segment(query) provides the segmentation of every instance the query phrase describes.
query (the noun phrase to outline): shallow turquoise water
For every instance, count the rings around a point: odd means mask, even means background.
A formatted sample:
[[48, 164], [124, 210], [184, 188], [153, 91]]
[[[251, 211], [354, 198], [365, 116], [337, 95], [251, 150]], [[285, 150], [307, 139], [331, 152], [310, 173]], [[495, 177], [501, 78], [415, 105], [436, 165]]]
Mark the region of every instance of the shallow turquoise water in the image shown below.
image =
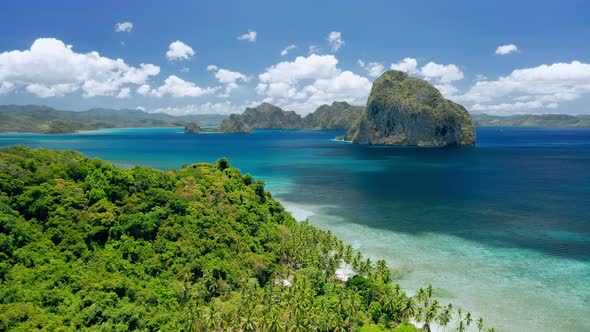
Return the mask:
[[590, 331], [590, 219], [590, 129], [504, 128], [478, 129], [478, 146], [465, 149], [425, 149], [357, 146], [331, 140], [341, 132], [319, 131], [259, 131], [253, 134], [226, 134], [184, 135], [181, 128], [151, 129], [114, 129], [66, 135], [0, 134], [0, 147], [17, 144], [58, 149], [77, 149], [88, 155], [110, 160], [121, 166], [147, 165], [162, 169], [175, 168], [187, 163], [211, 161], [226, 155], [233, 165], [266, 181], [268, 189], [297, 215], [308, 218], [319, 227], [332, 230], [336, 235], [374, 258], [385, 258], [392, 264], [399, 282], [410, 291], [430, 283], [436, 286], [440, 297], [482, 315], [500, 331]]

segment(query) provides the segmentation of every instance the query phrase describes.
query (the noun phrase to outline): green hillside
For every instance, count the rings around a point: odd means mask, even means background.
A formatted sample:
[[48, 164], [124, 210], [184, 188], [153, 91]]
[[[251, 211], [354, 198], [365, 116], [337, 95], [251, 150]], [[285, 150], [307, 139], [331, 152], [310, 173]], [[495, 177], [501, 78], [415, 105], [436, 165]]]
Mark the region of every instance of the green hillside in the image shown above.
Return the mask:
[[71, 133], [83, 130], [91, 130], [107, 128], [150, 127], [181, 127], [191, 122], [198, 122], [201, 126], [218, 125], [226, 116], [216, 114], [211, 114], [176, 116], [160, 113], [149, 113], [138, 110], [93, 109], [79, 112], [57, 110], [48, 106], [26, 105], [0, 105], [0, 132], [19, 132], [55, 134], [60, 133]]
[[[35, 150], [18, 146], [0, 150], [0, 331], [60, 330], [143, 331], [264, 331], [355, 330], [364, 327], [409, 331], [407, 324], [397, 325], [408, 319], [448, 324], [454, 310], [433, 300], [433, 288], [420, 289], [415, 297], [410, 297], [390, 282], [390, 272], [384, 261], [372, 262], [339, 241], [330, 233], [296, 221], [264, 188], [264, 184], [230, 166], [225, 158], [213, 164], [199, 163], [164, 172], [144, 167], [121, 169], [97, 159], [90, 159], [74, 151]], [[343, 283], [336, 278], [335, 271], [344, 261], [355, 276]]]

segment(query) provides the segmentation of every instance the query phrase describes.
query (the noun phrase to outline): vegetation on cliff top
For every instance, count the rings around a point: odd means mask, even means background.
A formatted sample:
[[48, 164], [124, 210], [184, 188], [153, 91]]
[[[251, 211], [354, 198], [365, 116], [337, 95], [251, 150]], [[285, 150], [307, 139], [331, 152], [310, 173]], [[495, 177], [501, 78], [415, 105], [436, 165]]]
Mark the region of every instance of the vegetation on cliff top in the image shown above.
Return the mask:
[[220, 125], [216, 130], [212, 130], [212, 132], [235, 133], [248, 133], [252, 132], [252, 128], [246, 124], [241, 116], [237, 114], [231, 114], [229, 118], [222, 121]]
[[[336, 331], [380, 328], [395, 331], [414, 331], [415, 327], [403, 322], [410, 319], [429, 324], [449, 325], [454, 313], [461, 331], [473, 321], [470, 314], [463, 315], [451, 306], [443, 306], [433, 298], [435, 291], [430, 287], [420, 290], [412, 298], [391, 282], [389, 270], [384, 261], [373, 262], [335, 238], [330, 232], [318, 230], [307, 223], [297, 223], [264, 188], [264, 184], [234, 168], [223, 157], [214, 164], [199, 163], [164, 172], [144, 167], [121, 169], [97, 159], [90, 159], [74, 151], [36, 150], [18, 146], [0, 150], [0, 331], [60, 330], [169, 331], [309, 331]], [[343, 262], [355, 275], [344, 284], [335, 277], [335, 271]]]
[[[364, 108], [359, 106], [353, 106], [345, 102], [335, 102], [331, 105], [322, 105], [313, 112], [304, 117], [292, 111], [286, 111], [274, 105], [267, 103], [263, 103], [255, 108], [247, 108], [243, 114], [232, 114], [232, 118], [225, 120], [221, 125], [217, 131], [233, 133], [238, 132], [251, 132], [251, 129], [298, 129], [321, 130], [348, 130], [361, 114]], [[239, 131], [235, 128], [244, 128], [244, 131]]]

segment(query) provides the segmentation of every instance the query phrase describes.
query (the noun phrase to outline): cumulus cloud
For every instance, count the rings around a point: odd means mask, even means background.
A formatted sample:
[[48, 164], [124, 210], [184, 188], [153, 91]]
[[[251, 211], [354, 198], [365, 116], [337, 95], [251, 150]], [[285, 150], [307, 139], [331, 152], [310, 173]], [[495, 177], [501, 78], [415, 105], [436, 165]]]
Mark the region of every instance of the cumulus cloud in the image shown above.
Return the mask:
[[187, 97], [199, 97], [211, 94], [218, 90], [213, 87], [202, 88], [191, 82], [186, 81], [174, 75], [170, 75], [164, 82], [164, 84], [157, 88], [152, 89], [149, 85], [145, 84], [141, 86], [137, 89], [137, 93], [144, 96], [149, 96], [159, 98], [167, 95], [178, 98]]
[[15, 83], [7, 82], [0, 82], [0, 95], [5, 94], [6, 94], [12, 91], [15, 85], [13, 84]]
[[313, 54], [307, 57], [299, 56], [293, 61], [287, 61], [281, 62], [266, 69], [266, 71], [258, 76], [262, 83], [284, 82], [291, 83], [304, 79], [311, 79], [328, 78], [337, 75], [340, 71], [337, 67], [338, 60], [332, 55], [319, 55]]
[[280, 53], [281, 56], [284, 56], [288, 54], [289, 52], [290, 51], [296, 48], [296, 45], [292, 44], [288, 46], [283, 49]]
[[452, 64], [446, 65], [438, 64], [434, 62], [430, 62], [421, 68], [420, 73], [425, 79], [430, 80], [436, 80], [442, 83], [448, 83], [453, 81], [462, 80], [464, 76], [463, 72], [456, 65]]
[[255, 42], [257, 38], [257, 32], [255, 31], [249, 30], [249, 32], [241, 35], [237, 37], [238, 40], [242, 40], [250, 42]]
[[121, 91], [117, 94], [116, 98], [122, 99], [127, 98], [129, 98], [131, 95], [131, 89], [127, 87], [125, 87], [120, 90]]
[[133, 23], [131, 22], [120, 22], [115, 25], [115, 31], [118, 32], [130, 32], [133, 28]]
[[193, 49], [188, 45], [182, 42], [177, 40], [178, 41], [173, 42], [169, 45], [169, 49], [166, 53], [167, 59], [171, 61], [180, 60], [187, 60], [191, 58], [195, 53]]
[[337, 52], [341, 47], [345, 45], [345, 43], [342, 39], [342, 35], [341, 32], [334, 31], [329, 33], [328, 38], [329, 45], [332, 52]]
[[221, 68], [220, 67], [215, 74], [215, 78], [221, 83], [235, 83], [239, 80], [243, 81], [247, 81], [247, 77], [243, 74], [241, 73]]
[[407, 57], [402, 60], [391, 65], [391, 69], [403, 71], [409, 74], [421, 76], [423, 78], [429, 81], [447, 98], [452, 98], [459, 92], [458, 88], [451, 84], [452, 82], [464, 79], [464, 74], [457, 65], [453, 64], [444, 65], [433, 62], [430, 62], [420, 68], [417, 60], [413, 58]]
[[504, 45], [498, 46], [495, 52], [496, 54], [501, 55], [505, 55], [516, 52], [518, 51], [518, 47], [516, 45], [512, 44], [506, 44], [508, 45]]
[[337, 67], [338, 61], [334, 55], [319, 55], [313, 54], [306, 57], [301, 56], [292, 61], [280, 62], [268, 68], [258, 76], [260, 82], [255, 89], [258, 94], [265, 97], [265, 101], [273, 102], [288, 109], [304, 114], [312, 111], [321, 104], [331, 103], [337, 100], [342, 100], [357, 104], [365, 103], [371, 87], [371, 83], [367, 78], [357, 75], [350, 71], [344, 71]]
[[419, 72], [417, 67], [418, 65], [417, 60], [413, 58], [406, 57], [398, 63], [392, 64], [390, 68], [395, 70], [407, 72], [409, 74], [415, 74]]
[[137, 67], [130, 66], [121, 59], [112, 59], [102, 56], [96, 51], [83, 54], [74, 52], [73, 47], [53, 38], [41, 38], [34, 41], [29, 50], [16, 50], [0, 53], [0, 93], [6, 93], [21, 88], [42, 98], [59, 97], [81, 90], [84, 97], [105, 96], [117, 96], [121, 94], [121, 90], [129, 85], [142, 85], [152, 76], [159, 75], [160, 67], [150, 64], [141, 64]]
[[251, 106], [250, 104], [238, 105], [232, 103], [228, 101], [224, 101], [226, 102], [214, 103], [209, 102], [201, 104], [192, 104], [180, 106], [172, 106], [161, 108], [150, 109], [148, 112], [151, 113], [165, 113], [178, 116], [184, 115], [197, 114], [224, 114], [228, 115], [234, 113], [241, 113], [246, 107]]
[[378, 62], [372, 62], [366, 63], [362, 60], [358, 58], [357, 63], [357, 64], [366, 71], [369, 76], [373, 77], [377, 77], [381, 75], [385, 70], [385, 66], [382, 63]]
[[224, 93], [223, 93], [218, 96], [228, 98], [231, 92], [239, 87], [238, 81], [245, 82], [249, 80], [247, 76], [239, 72], [233, 71], [227, 69], [219, 68], [214, 65], [208, 65], [207, 70], [215, 72], [214, 76], [219, 83], [225, 84], [225, 89]]
[[578, 99], [585, 95], [590, 93], [590, 64], [576, 61], [569, 63], [557, 63], [528, 68], [514, 70], [510, 74], [491, 81], [486, 80], [477, 82], [468, 92], [457, 99], [465, 102], [474, 102], [472, 109], [480, 111], [493, 111], [498, 112], [512, 110], [518, 111], [540, 109], [554, 109], [558, 107], [560, 102], [570, 101]]

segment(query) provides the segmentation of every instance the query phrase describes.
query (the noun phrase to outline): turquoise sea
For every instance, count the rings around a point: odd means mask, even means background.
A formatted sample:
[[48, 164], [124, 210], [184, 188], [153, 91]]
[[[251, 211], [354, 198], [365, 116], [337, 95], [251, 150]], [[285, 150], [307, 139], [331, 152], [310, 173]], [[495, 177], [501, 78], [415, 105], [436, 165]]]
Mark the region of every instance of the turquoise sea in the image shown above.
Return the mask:
[[516, 128], [482, 128], [477, 130], [478, 144], [474, 148], [454, 149], [373, 147], [353, 145], [331, 139], [343, 133], [336, 131], [258, 131], [253, 134], [218, 134], [184, 135], [181, 128], [103, 130], [64, 135], [0, 134], [0, 146], [19, 144], [56, 149], [76, 149], [89, 156], [107, 159], [120, 166], [146, 165], [161, 169], [176, 168], [184, 164], [205, 161], [212, 162], [224, 156], [244, 172], [265, 180], [267, 188], [299, 219], [308, 218], [312, 224], [328, 230], [370, 257], [386, 259], [394, 270], [396, 281], [411, 292], [432, 282], [442, 302], [450, 302], [483, 317], [498, 331], [590, 331], [590, 129]]

